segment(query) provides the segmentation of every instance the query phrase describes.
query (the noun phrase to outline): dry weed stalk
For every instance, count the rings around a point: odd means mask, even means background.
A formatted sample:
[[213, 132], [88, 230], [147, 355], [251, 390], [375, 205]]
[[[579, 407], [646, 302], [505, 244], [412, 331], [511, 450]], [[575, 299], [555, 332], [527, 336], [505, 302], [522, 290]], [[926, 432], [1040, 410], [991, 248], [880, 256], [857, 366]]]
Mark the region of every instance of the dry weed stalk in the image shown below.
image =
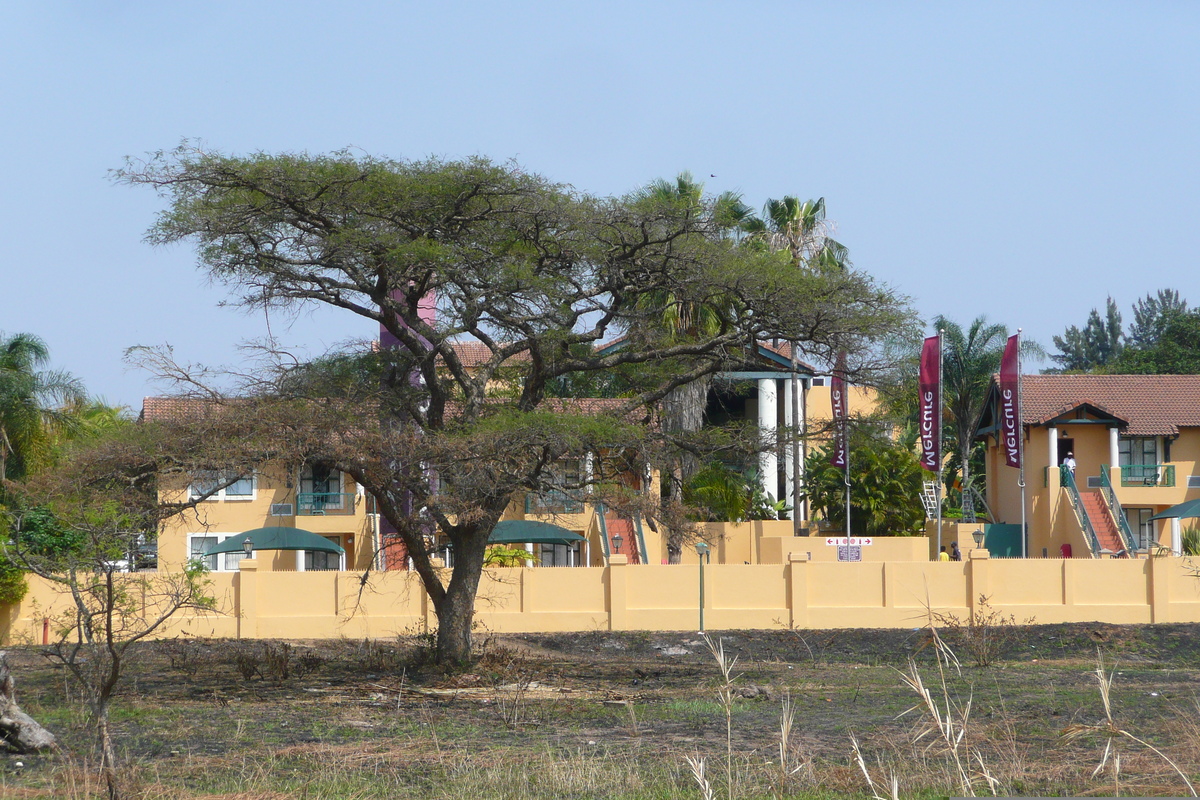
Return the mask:
[[894, 770], [892, 771], [889, 782], [890, 796], [886, 797], [880, 794], [875, 782], [866, 765], [857, 739], [853, 735], [850, 738], [856, 763], [866, 780], [874, 800], [899, 800], [899, 794], [898, 779]]
[[1097, 666], [1094, 673], [1097, 679], [1105, 715], [1104, 721], [1094, 725], [1075, 724], [1064, 729], [1061, 735], [1067, 741], [1073, 741], [1093, 735], [1102, 735], [1105, 739], [1105, 746], [1099, 763], [1092, 773], [1092, 778], [1101, 773], [1111, 760], [1114, 784], [1119, 790], [1120, 768], [1120, 755], [1115, 744], [1122, 736], [1145, 747], [1163, 759], [1180, 777], [1193, 797], [1198, 796], [1195, 788], [1186, 775], [1172, 759], [1150, 743], [1119, 727], [1113, 716], [1111, 702], [1111, 692], [1116, 671], [1106, 671], [1102, 653], [1097, 650]]
[[701, 794], [702, 800], [715, 800], [715, 794], [711, 782], [707, 780], [705, 773], [705, 758], [698, 756], [687, 756], [686, 760], [690, 768], [694, 781], [696, 782]]
[[[950, 694], [948, 671], [961, 676], [961, 664], [953, 651], [939, 635], [933, 616], [930, 612], [928, 624], [931, 645], [935, 655], [941, 694], [940, 703], [934, 698], [933, 691], [925, 684], [915, 661], [909, 660], [907, 671], [900, 672], [902, 682], [918, 695], [921, 703], [903, 712], [900, 717], [919, 709], [928, 721], [928, 725], [916, 735], [914, 743], [935, 735], [949, 754], [960, 789], [964, 796], [976, 796], [975, 787], [976, 779], [984, 780], [994, 795], [1000, 786], [980, 753], [972, 752], [968, 736], [973, 697], [969, 696], [964, 704], [959, 702]], [[979, 768], [973, 775], [973, 763]], [[932, 740], [926, 750], [934, 745]]]
[[738, 661], [736, 656], [730, 657], [725, 652], [722, 638], [715, 642], [705, 634], [703, 638], [714, 659], [722, 676], [722, 682], [717, 691], [717, 697], [725, 713], [726, 731], [726, 773], [727, 795], [729, 800], [733, 799], [733, 762], [732, 729], [733, 689], [735, 681], [741, 676], [732, 673]]

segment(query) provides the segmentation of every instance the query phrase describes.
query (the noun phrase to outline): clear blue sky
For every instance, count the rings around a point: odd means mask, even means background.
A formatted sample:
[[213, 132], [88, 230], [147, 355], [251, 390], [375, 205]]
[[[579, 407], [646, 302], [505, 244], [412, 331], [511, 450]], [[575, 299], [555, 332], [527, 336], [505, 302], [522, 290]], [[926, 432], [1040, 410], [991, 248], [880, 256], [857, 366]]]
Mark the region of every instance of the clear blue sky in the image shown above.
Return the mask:
[[[1200, 4], [1191, 2], [917, 3], [823, 2], [384, 3], [244, 2], [9, 2], [0, 4], [0, 242], [0, 330], [37, 332], [50, 344], [55, 365], [79, 375], [93, 393], [135, 408], [156, 388], [121, 363], [125, 347], [170, 343], [184, 361], [237, 364], [239, 342], [265, 335], [264, 319], [217, 306], [226, 292], [206, 283], [187, 247], [155, 250], [141, 241], [162, 202], [148, 190], [114, 186], [106, 176], [124, 157], [172, 147], [188, 136], [222, 151], [326, 151], [350, 145], [395, 158], [480, 155], [508, 159], [594, 194], [621, 193], [689, 168], [713, 191], [740, 190], [753, 207], [782, 194], [824, 198], [855, 263], [909, 296], [925, 319], [939, 312], [963, 322], [983, 313], [1044, 343], [1113, 294], [1125, 312], [1138, 296], [1168, 286], [1200, 305], [1196, 263], [1200, 210]], [[318, 353], [343, 340], [373, 336], [372, 325], [343, 314], [316, 312], [271, 322], [280, 340]]]

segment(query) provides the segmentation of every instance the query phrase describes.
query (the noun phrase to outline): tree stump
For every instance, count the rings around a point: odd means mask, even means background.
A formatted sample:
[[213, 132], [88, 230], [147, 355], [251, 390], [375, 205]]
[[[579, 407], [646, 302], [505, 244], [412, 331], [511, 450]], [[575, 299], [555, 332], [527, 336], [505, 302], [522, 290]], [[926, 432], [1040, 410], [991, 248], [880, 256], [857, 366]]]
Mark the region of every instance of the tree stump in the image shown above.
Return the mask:
[[56, 748], [56, 738], [37, 722], [20, 709], [15, 699], [14, 680], [4, 652], [0, 651], [0, 742], [10, 751], [18, 753], [31, 753]]

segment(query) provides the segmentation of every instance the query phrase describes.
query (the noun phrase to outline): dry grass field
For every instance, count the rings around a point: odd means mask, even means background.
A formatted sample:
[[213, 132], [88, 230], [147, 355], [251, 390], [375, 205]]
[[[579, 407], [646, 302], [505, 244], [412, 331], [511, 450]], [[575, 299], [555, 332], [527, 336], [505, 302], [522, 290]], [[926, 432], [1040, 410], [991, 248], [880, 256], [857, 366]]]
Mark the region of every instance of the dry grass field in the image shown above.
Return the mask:
[[[711, 636], [724, 650], [727, 681], [707, 643], [696, 634], [621, 633], [491, 636], [481, 631], [481, 658], [470, 670], [448, 674], [430, 666], [422, 638], [401, 636], [389, 641], [178, 641], [147, 644], [121, 691], [112, 712], [126, 797], [139, 798], [598, 798], [928, 797], [966, 794], [1189, 795], [1200, 774], [1200, 626], [1186, 625], [1125, 627], [1094, 624], [940, 631], [961, 664], [939, 660], [939, 646], [927, 628], [898, 631], [724, 631]], [[0, 757], [0, 798], [91, 798], [105, 795], [91, 767], [91, 741], [78, 690], [35, 646], [9, 648], [21, 705], [59, 736], [64, 748], [57, 755]], [[1107, 714], [1096, 672], [1099, 653], [1112, 680]], [[995, 635], [977, 659], [982, 634]]]

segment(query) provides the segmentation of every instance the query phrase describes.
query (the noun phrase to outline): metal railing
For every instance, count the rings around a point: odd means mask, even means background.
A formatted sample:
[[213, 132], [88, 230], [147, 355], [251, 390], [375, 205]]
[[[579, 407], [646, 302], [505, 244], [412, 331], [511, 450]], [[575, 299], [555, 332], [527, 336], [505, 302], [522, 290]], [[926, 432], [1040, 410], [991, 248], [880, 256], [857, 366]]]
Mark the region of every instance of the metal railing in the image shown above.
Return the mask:
[[583, 511], [583, 503], [566, 492], [558, 490], [551, 490], [546, 492], [536, 493], [527, 493], [525, 497], [525, 513], [530, 514], [555, 513], [579, 513]]
[[1150, 486], [1169, 487], [1175, 487], [1175, 464], [1128, 464], [1120, 467], [1122, 487]]
[[353, 493], [297, 493], [297, 516], [344, 515], [354, 515], [357, 496]]
[[1111, 483], [1111, 479], [1108, 466], [1103, 464], [1100, 467], [1100, 488], [1108, 509], [1116, 524], [1127, 554], [1131, 557], [1136, 556], [1137, 549], [1133, 534], [1128, 524], [1128, 520], [1122, 510]]
[[1063, 489], [1067, 492], [1072, 508], [1093, 556], [1099, 556], [1101, 549], [1098, 538], [1084, 507], [1075, 480], [1074, 473], [1066, 467], [1060, 467], [1060, 481]]

